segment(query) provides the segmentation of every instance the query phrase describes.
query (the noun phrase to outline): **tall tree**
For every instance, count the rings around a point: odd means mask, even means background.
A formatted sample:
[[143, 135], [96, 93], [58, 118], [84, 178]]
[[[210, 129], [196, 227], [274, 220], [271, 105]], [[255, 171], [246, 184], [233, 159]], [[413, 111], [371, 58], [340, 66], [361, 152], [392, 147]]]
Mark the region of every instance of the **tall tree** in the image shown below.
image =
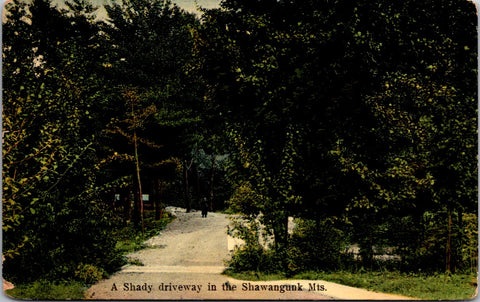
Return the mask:
[[[232, 168], [239, 192], [249, 192], [240, 207], [244, 211], [275, 215], [275, 219], [265, 221], [267, 229], [275, 229], [286, 234], [285, 219], [288, 215], [315, 219], [319, 224], [329, 216], [342, 217], [358, 225], [366, 225], [365, 233], [355, 235], [372, 257], [371, 247], [385, 240], [385, 234], [372, 234], [371, 230], [388, 224], [388, 217], [401, 217], [414, 208], [417, 229], [409, 231], [412, 239], [422, 228], [422, 216], [427, 210], [440, 211], [446, 205], [459, 211], [473, 202], [471, 193], [475, 192], [474, 141], [476, 82], [474, 64], [476, 52], [475, 11], [471, 2], [434, 1], [417, 5], [416, 1], [398, 3], [379, 1], [358, 2], [344, 1], [226, 1], [217, 9], [206, 12], [196, 41], [200, 73], [207, 86], [205, 105], [213, 121], [227, 129], [225, 149], [237, 159]], [[455, 175], [455, 182], [446, 183], [445, 174]], [[285, 235], [275, 237], [275, 243], [289, 240]], [[288, 183], [286, 195], [278, 194], [283, 187], [282, 183]], [[447, 150], [448, 158], [432, 157]], [[394, 95], [388, 88], [394, 81], [396, 90]], [[286, 149], [292, 155], [288, 161], [283, 156]], [[409, 247], [417, 252], [418, 241]], [[447, 6], [455, 15], [444, 13]], [[276, 180], [268, 175], [282, 177], [282, 181]], [[293, 141], [294, 149], [286, 148]]]
[[[200, 120], [197, 116], [199, 86], [189, 73], [193, 60], [191, 31], [198, 22], [195, 16], [184, 11], [169, 1], [126, 0], [119, 2], [113, 2], [106, 6], [109, 26], [106, 31], [110, 41], [109, 59], [110, 63], [112, 84], [120, 90], [125, 86], [136, 87], [139, 99], [137, 111], [151, 109], [150, 118], [142, 121], [142, 126], [136, 133], [139, 144], [138, 153], [140, 160], [140, 168], [145, 171], [139, 177], [148, 179], [147, 183], [153, 183], [153, 191], [160, 192], [159, 183], [171, 179], [171, 169], [162, 169], [160, 163], [184, 162], [184, 169], [188, 168], [189, 155], [194, 146], [189, 138]], [[112, 121], [111, 125], [115, 125], [115, 120], [120, 121], [131, 111], [120, 101], [118, 108], [123, 108]], [[120, 140], [111, 144], [118, 153], [124, 153], [125, 148]], [[160, 198], [160, 194], [153, 194], [153, 198]]]
[[[66, 278], [74, 278], [75, 270], [82, 263], [110, 270], [120, 263], [114, 251], [114, 242], [110, 235], [111, 225], [108, 215], [99, 199], [96, 177], [96, 165], [99, 160], [95, 151], [95, 135], [100, 129], [86, 126], [92, 119], [89, 109], [98, 100], [95, 88], [101, 87], [88, 63], [84, 62], [82, 56], [90, 46], [72, 32], [78, 32], [77, 23], [70, 19], [68, 12], [58, 10], [47, 1], [35, 1], [29, 4], [19, 1], [8, 4], [3, 40], [3, 80], [3, 147], [3, 217], [5, 268], [4, 273], [14, 281], [28, 281], [33, 278], [59, 276]], [[85, 14], [85, 24], [91, 24], [91, 42], [95, 39], [94, 26]], [[62, 30], [57, 33], [55, 27], [62, 24]]]
[[[359, 95], [357, 106], [364, 109], [363, 119], [369, 119], [367, 124], [356, 118], [346, 129], [353, 129], [350, 134], [340, 132], [337, 151], [351, 154], [339, 158], [346, 174], [354, 177], [358, 191], [349, 206], [357, 209], [359, 216], [369, 217], [373, 229], [387, 221], [391, 217], [410, 217], [415, 222], [403, 244], [408, 243], [405, 249], [416, 253], [420, 250], [422, 233], [424, 221], [422, 217], [426, 211], [460, 213], [475, 203], [476, 181], [475, 162], [476, 150], [472, 149], [476, 141], [476, 89], [476, 72], [473, 67], [476, 55], [475, 34], [474, 28], [476, 23], [473, 6], [467, 1], [460, 3], [449, 1], [432, 3], [367, 3], [358, 5], [352, 12], [354, 41], [352, 54], [358, 57], [359, 65], [369, 71], [365, 78], [376, 84]], [[452, 271], [452, 247], [452, 241], [447, 240], [444, 245], [447, 257], [442, 267]], [[447, 7], [456, 12], [452, 14], [444, 13]], [[354, 127], [359, 121], [367, 127]], [[452, 240], [452, 228], [447, 226]], [[403, 239], [395, 239], [397, 245]], [[359, 239], [366, 234], [358, 234]], [[372, 241], [365, 245], [372, 246]]]

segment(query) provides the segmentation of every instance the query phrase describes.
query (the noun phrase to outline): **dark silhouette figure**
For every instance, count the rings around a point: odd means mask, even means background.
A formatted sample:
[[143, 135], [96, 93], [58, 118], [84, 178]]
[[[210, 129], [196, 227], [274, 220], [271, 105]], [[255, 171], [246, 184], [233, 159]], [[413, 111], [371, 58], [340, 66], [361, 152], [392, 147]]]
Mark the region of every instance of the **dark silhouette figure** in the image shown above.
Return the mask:
[[208, 203], [206, 198], [205, 197], [202, 199], [201, 210], [202, 214], [202, 218], [206, 218], [208, 213]]

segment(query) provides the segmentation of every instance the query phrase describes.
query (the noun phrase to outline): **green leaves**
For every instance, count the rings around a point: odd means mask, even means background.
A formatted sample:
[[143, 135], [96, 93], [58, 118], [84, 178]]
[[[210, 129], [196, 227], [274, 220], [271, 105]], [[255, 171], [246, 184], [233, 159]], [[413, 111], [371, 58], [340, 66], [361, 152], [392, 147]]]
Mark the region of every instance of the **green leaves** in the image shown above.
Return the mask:
[[[206, 81], [205, 105], [220, 125], [227, 125], [226, 148], [233, 154], [232, 175], [240, 196], [246, 196], [244, 203], [237, 195], [231, 203], [242, 205], [239, 210], [255, 212], [244, 204], [251, 204], [257, 211], [277, 213], [278, 218], [266, 213], [263, 220], [279, 233], [286, 214], [319, 220], [332, 215], [366, 227], [363, 231], [354, 231], [354, 240], [363, 240], [371, 229], [387, 225], [392, 217], [399, 219], [417, 217], [428, 209], [438, 209], [447, 204], [460, 208], [472, 205], [475, 189], [475, 150], [465, 147], [475, 145], [476, 105], [475, 76], [468, 64], [474, 66], [476, 30], [474, 8], [465, 1], [459, 4], [462, 8], [454, 15], [443, 14], [444, 8], [456, 5], [452, 0], [439, 1], [428, 1], [419, 6], [415, 1], [398, 2], [366, 1], [356, 3], [353, 7], [344, 2], [278, 1], [266, 2], [259, 8], [250, 2], [226, 1], [222, 3], [223, 10], [207, 11], [195, 42], [200, 62], [198, 71]], [[419, 222], [408, 234], [414, 238], [421, 226]], [[390, 236], [376, 240], [393, 240]]]
[[[75, 1], [75, 7], [61, 11], [51, 6], [49, 1], [38, 0], [27, 4], [20, 1], [10, 4], [3, 39], [4, 54], [3, 117], [3, 185], [4, 189], [3, 206], [4, 254], [8, 259], [4, 264], [4, 273], [12, 279], [22, 283], [38, 277], [69, 278], [65, 259], [72, 263], [86, 257], [91, 261], [112, 262], [109, 222], [103, 224], [97, 218], [105, 213], [98, 205], [99, 192], [95, 190], [95, 173], [97, 138], [102, 117], [98, 104], [103, 100], [103, 83], [96, 67], [98, 54], [94, 48], [88, 45], [98, 43], [98, 26], [88, 15], [94, 10], [81, 1]], [[92, 221], [99, 227], [88, 228]], [[75, 220], [80, 221], [77, 226], [71, 227]], [[90, 240], [84, 240], [80, 236], [88, 236]], [[74, 237], [77, 243], [71, 244]]]

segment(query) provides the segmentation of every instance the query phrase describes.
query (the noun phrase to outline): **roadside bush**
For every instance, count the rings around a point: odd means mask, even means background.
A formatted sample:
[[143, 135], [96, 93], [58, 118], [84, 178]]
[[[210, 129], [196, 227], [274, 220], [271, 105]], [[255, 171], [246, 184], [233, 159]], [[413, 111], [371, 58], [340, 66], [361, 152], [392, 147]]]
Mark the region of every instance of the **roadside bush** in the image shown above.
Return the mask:
[[331, 270], [340, 268], [348, 256], [346, 253], [347, 245], [343, 238], [345, 237], [342, 231], [336, 228], [331, 220], [326, 220], [319, 222], [311, 220], [296, 219], [296, 227], [290, 239], [290, 244], [287, 252], [288, 262], [288, 267], [292, 274], [300, 271], [313, 270]]
[[258, 221], [254, 219], [250, 220], [249, 221], [240, 217], [232, 218], [232, 223], [233, 227], [228, 229], [228, 234], [233, 237], [243, 240], [243, 245], [236, 247], [232, 254], [231, 260], [228, 263], [230, 269], [235, 272], [248, 271], [264, 271], [262, 272], [272, 271], [271, 260], [272, 253], [266, 250], [260, 241], [260, 236], [261, 228]]
[[93, 265], [80, 263], [77, 267], [77, 269], [75, 272], [75, 279], [76, 279], [86, 284], [93, 284], [103, 279], [104, 276], [106, 275], [103, 269], [101, 269]]
[[[52, 280], [76, 280], [76, 273], [79, 263], [88, 263], [107, 272], [113, 272], [125, 262], [122, 256], [115, 248], [116, 239], [112, 232], [115, 227], [108, 211], [99, 203], [71, 199], [63, 202], [51, 200], [45, 202], [45, 206], [39, 207], [35, 213], [28, 213], [30, 219], [26, 219], [23, 226], [14, 231], [22, 235], [28, 236], [28, 243], [23, 246], [14, 257], [5, 257], [3, 272], [5, 278], [15, 284], [32, 282], [39, 279]], [[15, 235], [12, 230], [11, 235]]]
[[268, 273], [285, 273], [290, 276], [303, 271], [314, 270], [325, 270], [344, 269], [350, 263], [354, 262], [352, 256], [346, 253], [347, 247], [342, 231], [334, 227], [333, 222], [329, 220], [317, 223], [311, 220], [296, 219], [296, 227], [289, 239], [289, 244], [287, 249], [283, 251], [277, 251], [268, 248], [267, 240], [268, 236], [262, 233], [259, 223], [254, 220], [248, 220], [238, 218], [234, 219], [233, 230], [229, 230], [230, 235], [242, 239], [245, 244], [235, 249], [229, 263], [230, 268], [233, 272], [252, 271]]
[[250, 244], [235, 248], [232, 255], [231, 259], [229, 263], [229, 267], [235, 272], [248, 271], [264, 271], [267, 267], [267, 258], [266, 251], [259, 245], [254, 244]]

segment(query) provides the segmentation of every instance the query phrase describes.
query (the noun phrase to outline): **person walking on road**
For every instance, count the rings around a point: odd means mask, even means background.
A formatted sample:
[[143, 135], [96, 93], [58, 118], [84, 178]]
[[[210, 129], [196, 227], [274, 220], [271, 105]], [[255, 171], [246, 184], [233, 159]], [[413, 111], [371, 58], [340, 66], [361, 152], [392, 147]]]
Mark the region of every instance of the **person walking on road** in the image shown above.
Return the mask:
[[205, 197], [202, 199], [201, 210], [202, 214], [202, 218], [206, 218], [208, 213], [208, 205], [207, 200]]

